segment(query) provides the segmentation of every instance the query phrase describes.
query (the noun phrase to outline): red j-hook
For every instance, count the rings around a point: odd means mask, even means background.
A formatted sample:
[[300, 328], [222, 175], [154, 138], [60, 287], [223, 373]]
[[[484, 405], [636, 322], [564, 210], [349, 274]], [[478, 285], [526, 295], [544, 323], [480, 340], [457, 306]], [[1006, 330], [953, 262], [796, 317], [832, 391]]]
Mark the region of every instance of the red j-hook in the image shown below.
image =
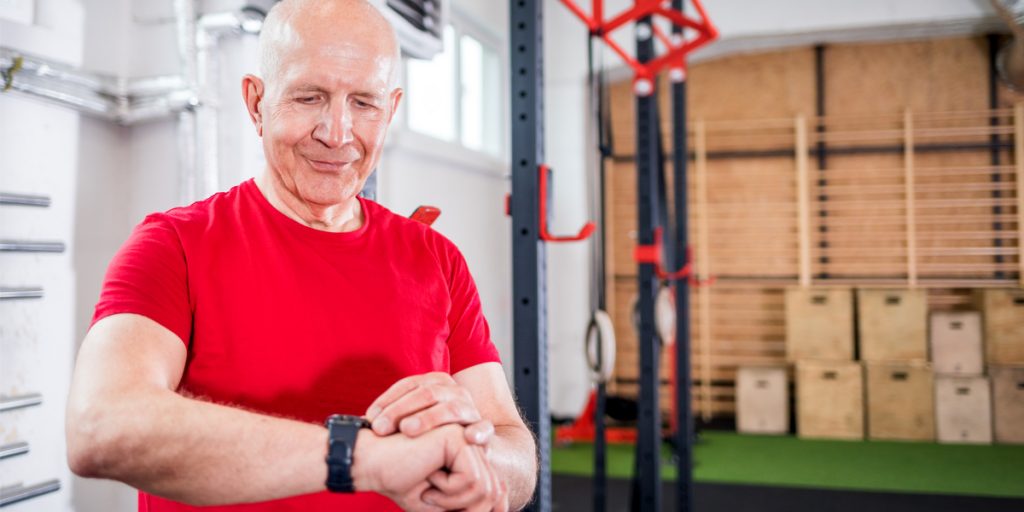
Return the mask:
[[575, 236], [557, 236], [553, 235], [548, 231], [547, 224], [548, 177], [549, 167], [545, 164], [540, 164], [538, 168], [539, 176], [539, 233], [540, 239], [549, 242], [564, 242], [581, 241], [586, 239], [592, 235], [596, 228], [594, 222], [588, 221], [579, 231]]

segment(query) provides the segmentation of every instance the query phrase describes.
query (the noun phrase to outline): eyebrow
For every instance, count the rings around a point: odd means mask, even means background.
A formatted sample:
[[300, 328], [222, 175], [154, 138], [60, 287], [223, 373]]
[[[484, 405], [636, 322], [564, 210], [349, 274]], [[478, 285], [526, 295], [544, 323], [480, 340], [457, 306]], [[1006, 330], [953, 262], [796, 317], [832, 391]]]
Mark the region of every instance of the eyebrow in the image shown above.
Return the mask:
[[[303, 93], [307, 93], [312, 92], [317, 93], [330, 94], [330, 91], [320, 86], [306, 83], [308, 84], [301, 84], [288, 89], [288, 94]], [[369, 99], [375, 102], [380, 102], [384, 101], [384, 96], [378, 94], [371, 91], [357, 91], [351, 95], [365, 99]]]

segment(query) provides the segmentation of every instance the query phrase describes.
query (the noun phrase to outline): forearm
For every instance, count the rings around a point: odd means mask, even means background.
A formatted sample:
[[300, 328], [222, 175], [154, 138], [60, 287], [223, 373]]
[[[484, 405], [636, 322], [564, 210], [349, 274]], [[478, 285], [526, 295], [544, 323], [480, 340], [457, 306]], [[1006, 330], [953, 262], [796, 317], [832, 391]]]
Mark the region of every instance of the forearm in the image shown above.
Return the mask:
[[496, 426], [494, 436], [490, 443], [490, 452], [489, 459], [493, 468], [508, 487], [508, 494], [510, 510], [518, 510], [526, 506], [532, 498], [536, 484], [537, 472], [536, 444], [533, 436], [529, 430], [521, 426]]
[[73, 398], [68, 421], [69, 460], [75, 472], [85, 476], [118, 480], [147, 492], [185, 503], [204, 505], [260, 501], [319, 491], [325, 488], [326, 466], [326, 429], [317, 425], [262, 415], [235, 408], [184, 397], [168, 390], [148, 390], [139, 392], [105, 395], [119, 397], [101, 406], [80, 407]]

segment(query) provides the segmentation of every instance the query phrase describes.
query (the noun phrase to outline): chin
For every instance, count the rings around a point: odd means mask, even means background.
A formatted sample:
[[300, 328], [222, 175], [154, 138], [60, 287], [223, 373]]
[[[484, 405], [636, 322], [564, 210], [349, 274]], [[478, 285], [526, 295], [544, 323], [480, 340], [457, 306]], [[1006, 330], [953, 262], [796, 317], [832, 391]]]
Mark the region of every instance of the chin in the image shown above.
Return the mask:
[[305, 200], [316, 204], [327, 205], [343, 203], [356, 196], [361, 190], [361, 183], [338, 176], [325, 179], [323, 178], [306, 181], [306, 183], [297, 183], [299, 195]]

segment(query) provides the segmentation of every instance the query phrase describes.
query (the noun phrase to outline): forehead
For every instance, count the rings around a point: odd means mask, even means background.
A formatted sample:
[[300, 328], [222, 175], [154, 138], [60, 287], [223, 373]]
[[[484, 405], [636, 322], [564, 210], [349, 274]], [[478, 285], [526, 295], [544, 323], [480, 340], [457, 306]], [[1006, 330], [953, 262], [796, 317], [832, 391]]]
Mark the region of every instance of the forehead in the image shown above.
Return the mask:
[[288, 87], [303, 82], [313, 82], [322, 86], [355, 85], [363, 88], [384, 89], [388, 87], [396, 64], [394, 56], [379, 44], [365, 38], [340, 37], [336, 34], [308, 33], [282, 42], [279, 48], [279, 63], [277, 77], [282, 87]]

